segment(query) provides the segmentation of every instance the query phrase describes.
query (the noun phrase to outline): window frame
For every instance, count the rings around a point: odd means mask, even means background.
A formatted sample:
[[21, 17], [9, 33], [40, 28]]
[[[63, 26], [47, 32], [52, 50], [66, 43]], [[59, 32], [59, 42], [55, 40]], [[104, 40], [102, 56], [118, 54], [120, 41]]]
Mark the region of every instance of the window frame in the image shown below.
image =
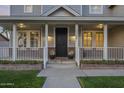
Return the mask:
[[99, 11], [94, 11], [96, 12], [92, 11], [92, 6], [99, 6], [97, 5], [89, 5], [89, 14], [103, 14], [103, 5], [98, 5], [101, 6], [101, 10]]
[[[92, 32], [89, 31], [87, 32], [88, 31], [84, 32], [83, 33], [83, 39], [82, 37], [83, 41], [83, 47], [87, 48], [91, 48], [92, 46], [92, 45], [93, 36]], [[85, 47], [84, 42], [84, 35], [86, 32], [87, 36], [86, 39], [87, 37], [87, 42], [86, 40], [87, 43]], [[90, 43], [92, 43], [90, 44], [91, 46], [89, 46], [88, 42], [89, 44], [88, 39], [89, 38], [88, 33], [91, 33], [91, 37], [90, 35], [91, 39]]]
[[[24, 13], [32, 13], [33, 11], [33, 5], [24, 5]], [[26, 6], [31, 6], [31, 11], [27, 11], [26, 8]]]
[[[104, 47], [104, 32], [96, 32], [95, 34], [97, 34], [95, 36], [96, 40], [95, 39], [96, 45], [96, 47]], [[98, 43], [97, 40], [97, 36], [98, 34]], [[102, 33], [102, 37], [100, 36], [101, 34]], [[102, 39], [102, 40], [101, 41], [101, 39]]]

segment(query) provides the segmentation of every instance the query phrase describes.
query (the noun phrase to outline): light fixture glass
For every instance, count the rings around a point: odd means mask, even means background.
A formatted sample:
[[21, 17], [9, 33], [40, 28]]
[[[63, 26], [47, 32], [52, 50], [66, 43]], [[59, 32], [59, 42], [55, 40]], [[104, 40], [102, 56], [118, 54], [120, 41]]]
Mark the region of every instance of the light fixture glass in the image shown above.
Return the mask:
[[21, 28], [25, 28], [26, 26], [25, 27], [24, 23], [20, 23], [17, 25]]
[[98, 28], [102, 29], [103, 28], [103, 24], [98, 24], [97, 27]]

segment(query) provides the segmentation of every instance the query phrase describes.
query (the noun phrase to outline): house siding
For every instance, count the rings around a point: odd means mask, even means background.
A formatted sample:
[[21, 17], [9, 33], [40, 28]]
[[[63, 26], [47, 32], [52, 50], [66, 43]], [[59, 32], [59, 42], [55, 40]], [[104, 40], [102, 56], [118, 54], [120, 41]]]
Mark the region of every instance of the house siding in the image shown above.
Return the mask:
[[33, 9], [32, 13], [24, 13], [24, 5], [11, 5], [10, 10], [11, 8], [10, 15], [11, 16], [41, 16], [41, 5], [33, 5]]
[[115, 27], [112, 29], [108, 31], [108, 46], [111, 47], [124, 47], [124, 27], [122, 26], [118, 26], [116, 27]]
[[124, 11], [123, 13], [124, 9], [124, 6], [122, 5], [115, 5], [117, 6], [113, 7], [113, 9], [111, 9], [113, 17], [114, 16], [124, 16]]
[[[121, 6], [117, 5], [112, 8], [109, 8], [108, 5], [104, 5], [103, 8], [103, 14], [89, 14], [89, 5], [81, 5], [83, 6], [79, 5], [67, 5], [68, 7], [72, 9], [76, 12], [81, 16], [124, 16], [124, 13], [122, 12], [124, 8], [124, 6]], [[39, 5], [33, 5], [33, 12], [31, 13], [24, 13], [24, 6], [22, 5], [11, 5], [10, 8], [10, 15], [13, 16], [41, 16], [48, 11], [56, 6], [57, 5], [41, 5], [43, 6]], [[41, 10], [41, 6], [43, 9], [43, 10]], [[42, 13], [40, 12], [42, 11]]]
[[109, 6], [103, 6], [103, 14], [89, 14], [89, 6], [87, 5], [83, 5], [82, 8], [82, 16], [112, 16], [111, 13], [112, 15], [111, 11], [112, 10], [107, 7]]

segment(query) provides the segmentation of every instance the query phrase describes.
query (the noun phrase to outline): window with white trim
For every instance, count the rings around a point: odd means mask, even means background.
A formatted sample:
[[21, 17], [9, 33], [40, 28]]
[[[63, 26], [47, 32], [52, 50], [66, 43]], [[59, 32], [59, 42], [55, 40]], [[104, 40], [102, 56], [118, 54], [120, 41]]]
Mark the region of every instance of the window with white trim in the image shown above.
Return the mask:
[[101, 5], [90, 5], [89, 8], [89, 14], [103, 14], [103, 6]]
[[84, 47], [92, 47], [92, 32], [84, 32], [83, 37], [83, 39]]
[[24, 13], [32, 13], [33, 10], [33, 6], [31, 5], [24, 5]]
[[103, 47], [104, 45], [104, 39], [103, 32], [96, 32], [96, 47]]

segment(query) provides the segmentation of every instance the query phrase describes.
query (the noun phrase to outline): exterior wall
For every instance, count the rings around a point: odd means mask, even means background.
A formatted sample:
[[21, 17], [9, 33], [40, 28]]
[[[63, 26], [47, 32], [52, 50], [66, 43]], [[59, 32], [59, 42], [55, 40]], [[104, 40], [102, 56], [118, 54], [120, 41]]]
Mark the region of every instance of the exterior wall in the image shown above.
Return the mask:
[[9, 47], [9, 41], [0, 41], [0, 47]]
[[89, 6], [87, 5], [83, 5], [82, 8], [82, 16], [112, 16], [111, 13], [111, 9], [109, 9], [107, 5], [105, 6], [103, 6], [103, 14], [89, 14]]
[[124, 16], [124, 11], [123, 13], [124, 7], [123, 5], [116, 5], [117, 6], [113, 7], [113, 9], [111, 9], [113, 17], [114, 16]]
[[[55, 7], [55, 5], [42, 5], [44, 6], [38, 5], [33, 5], [33, 12], [31, 13], [24, 13], [24, 6], [22, 5], [11, 5], [10, 10], [11, 8], [10, 15], [13, 16], [42, 16], [43, 13], [45, 13], [51, 9]], [[112, 16], [112, 14], [115, 15], [119, 15], [118, 12], [119, 9], [121, 9], [122, 10], [124, 6], [116, 6], [112, 9], [108, 8], [108, 6], [107, 5], [103, 7], [104, 11], [103, 9], [103, 14], [97, 14], [99, 15], [95, 14], [89, 14], [89, 5], [82, 5], [84, 6], [78, 5], [68, 5], [68, 7], [72, 9], [78, 13], [83, 16]], [[120, 10], [119, 12], [122, 13]], [[42, 8], [43, 10], [40, 9]], [[42, 13], [40, 12], [42, 11]]]
[[68, 44], [67, 48], [68, 46], [68, 51], [72, 51], [70, 50], [74, 51], [75, 49], [75, 26], [73, 25], [49, 25], [48, 38], [48, 45], [49, 49], [48, 47], [50, 53], [50, 50], [55, 50], [55, 46], [56, 48], [55, 43], [56, 43], [55, 40], [56, 36], [55, 35], [55, 28], [58, 27], [67, 27], [68, 29], [68, 33], [67, 31], [68, 37]]
[[74, 25], [70, 25], [68, 26], [64, 25], [58, 26], [60, 25], [49, 25], [48, 38], [48, 46], [51, 47], [55, 47], [55, 36], [56, 38], [55, 33], [55, 28], [58, 27], [67, 27], [68, 29], [68, 47], [75, 47], [75, 29]]
[[124, 47], [124, 26], [117, 26], [112, 29], [108, 31], [108, 46], [111, 47]]
[[10, 9], [11, 11], [10, 12], [10, 16], [41, 16], [41, 5], [35, 5], [34, 4], [32, 13], [24, 13], [24, 5], [11, 5]]
[[0, 37], [0, 47], [9, 47], [9, 41], [4, 39], [1, 35]]

